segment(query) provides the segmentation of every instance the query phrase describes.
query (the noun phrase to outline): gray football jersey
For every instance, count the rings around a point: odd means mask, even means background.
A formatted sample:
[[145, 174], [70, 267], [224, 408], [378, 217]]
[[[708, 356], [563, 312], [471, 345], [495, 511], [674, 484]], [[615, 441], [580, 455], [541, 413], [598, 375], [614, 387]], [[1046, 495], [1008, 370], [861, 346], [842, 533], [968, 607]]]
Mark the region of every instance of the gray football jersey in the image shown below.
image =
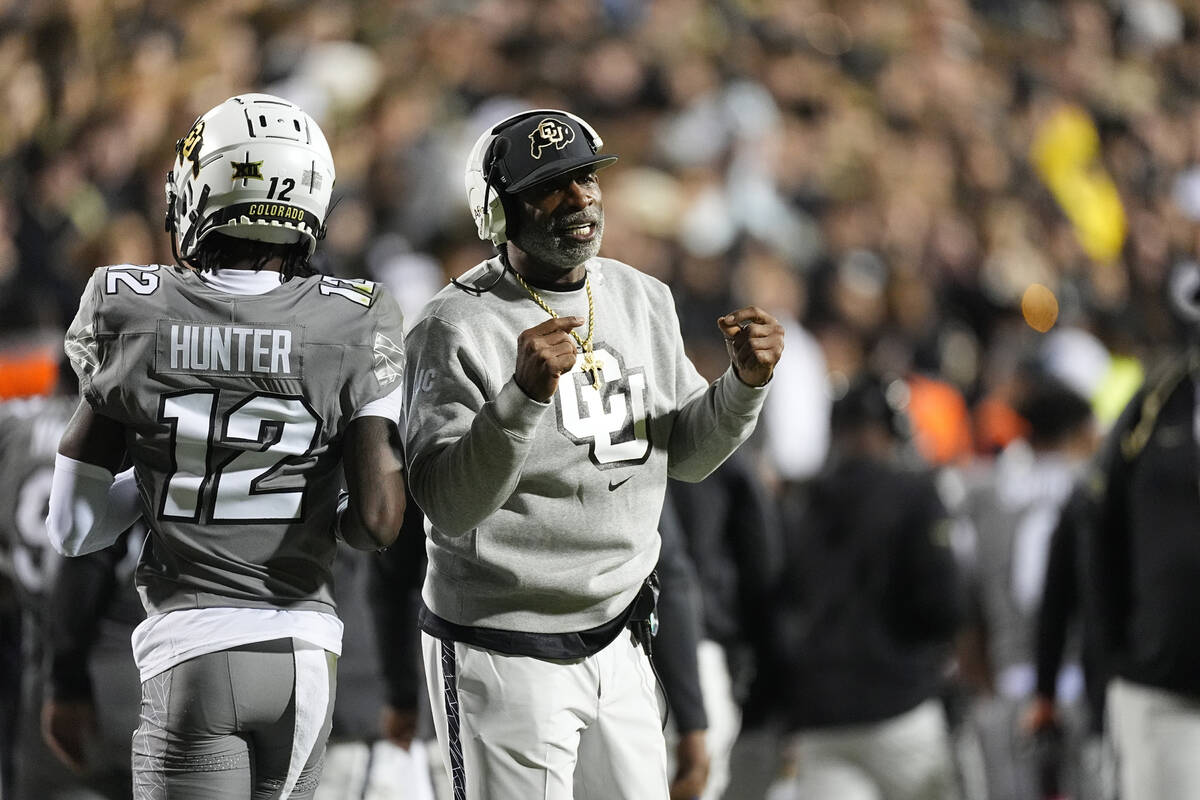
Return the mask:
[[83, 394], [95, 411], [121, 422], [128, 429], [127, 446], [136, 471], [143, 510], [152, 532], [137, 571], [137, 585], [148, 614], [197, 607], [278, 607], [334, 612], [330, 568], [337, 544], [333, 534], [343, 433], [357, 409], [392, 392], [403, 373], [402, 315], [392, 296], [378, 283], [319, 276], [293, 279], [262, 295], [232, 295], [208, 286], [197, 272], [180, 267], [123, 265], [98, 269], [91, 278], [66, 337], [66, 350], [79, 377]]
[[975, 530], [976, 593], [975, 613], [981, 613], [988, 632], [988, 650], [994, 668], [998, 671], [1010, 666], [1033, 663], [1037, 613], [1042, 597], [1050, 540], [1077, 473], [1069, 462], [1050, 456], [1036, 458], [1021, 448], [1013, 447], [1000, 456], [991, 474], [968, 491], [967, 510]]
[[0, 567], [21, 593], [26, 607], [37, 608], [57, 556], [50, 547], [44, 524], [56, 452], [61, 435], [78, 402], [78, 398], [57, 396], [19, 399], [0, 403]]

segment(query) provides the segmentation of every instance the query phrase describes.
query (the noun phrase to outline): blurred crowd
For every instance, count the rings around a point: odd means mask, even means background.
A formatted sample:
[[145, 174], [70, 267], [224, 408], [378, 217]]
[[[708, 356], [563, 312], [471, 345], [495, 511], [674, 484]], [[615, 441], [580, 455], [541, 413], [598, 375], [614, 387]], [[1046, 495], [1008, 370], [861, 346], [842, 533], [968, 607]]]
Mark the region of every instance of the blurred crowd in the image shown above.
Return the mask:
[[[828, 374], [850, 376], [866, 365], [883, 374], [918, 375], [945, 383], [961, 421], [930, 432], [925, 454], [947, 460], [990, 451], [1011, 434], [1011, 420], [984, 400], [1003, 396], [1015, 364], [1041, 348], [1093, 398], [1117, 357], [1150, 362], [1176, 334], [1162, 298], [1172, 263], [1193, 252], [1200, 206], [1197, 13], [1163, 0], [1073, 2], [748, 0], [381, 2], [259, 0], [197, 4], [124, 0], [0, 2], [0, 357], [19, 362], [23, 346], [56, 337], [72, 316], [83, 280], [97, 264], [172, 262], [163, 229], [163, 181], [175, 140], [200, 112], [243, 90], [279, 93], [312, 111], [330, 137], [338, 169], [332, 232], [321, 248], [327, 272], [375, 277], [393, 286], [411, 313], [439, 286], [487, 254], [471, 231], [461, 180], [465, 154], [480, 127], [522, 106], [563, 107], [587, 117], [622, 161], [604, 177], [609, 223], [604, 252], [672, 283], [686, 332], [703, 351], [715, 315], [743, 300], [755, 301], [812, 336], [792, 337], [795, 360], [824, 359]], [[1044, 335], [1022, 321], [1020, 299], [1031, 284], [1048, 286], [1058, 302], [1057, 325]], [[777, 454], [785, 475], [810, 469], [819, 461], [820, 436], [811, 453]]]
[[[338, 172], [329, 232], [314, 263], [328, 274], [369, 277], [390, 285], [410, 318], [439, 287], [492, 253], [476, 236], [462, 190], [465, 155], [483, 127], [525, 107], [563, 108], [586, 117], [621, 160], [600, 176], [607, 218], [602, 255], [624, 261], [671, 284], [691, 357], [711, 378], [727, 359], [713, 320], [747, 301], [767, 309], [787, 327], [787, 349], [751, 452], [753, 474], [771, 489], [810, 482], [826, 462], [832, 404], [863, 371], [885, 377], [891, 404], [905, 410], [915, 450], [930, 465], [971, 471], [1045, 423], [1022, 412], [1033, 367], [1085, 400], [1103, 432], [1143, 380], [1185, 342], [1169, 299], [1172, 276], [1196, 258], [1200, 237], [1200, 9], [1163, 0], [783, 0], [221, 0], [0, 0], [0, 398], [49, 392], [56, 381], [62, 339], [88, 275], [101, 264], [173, 263], [163, 226], [165, 178], [177, 139], [201, 112], [242, 91], [264, 91], [291, 99], [314, 115], [330, 140]], [[1045, 554], [1052, 523], [1034, 548]], [[1065, 503], [1069, 479], [1051, 504]]]

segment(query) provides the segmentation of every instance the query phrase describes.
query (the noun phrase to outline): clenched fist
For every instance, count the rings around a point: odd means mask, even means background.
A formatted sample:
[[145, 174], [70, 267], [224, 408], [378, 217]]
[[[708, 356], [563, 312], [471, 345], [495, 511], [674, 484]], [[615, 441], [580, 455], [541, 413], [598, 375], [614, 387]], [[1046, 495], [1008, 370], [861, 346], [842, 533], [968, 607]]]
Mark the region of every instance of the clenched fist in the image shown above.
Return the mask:
[[577, 346], [569, 331], [584, 324], [584, 319], [574, 316], [550, 319], [518, 334], [515, 379], [518, 385], [527, 395], [540, 402], [548, 402], [557, 389], [559, 377], [572, 369], [577, 361]]
[[758, 387], [765, 385], [771, 377], [774, 368], [781, 356], [784, 344], [784, 330], [774, 317], [754, 305], [730, 313], [718, 319], [717, 323], [723, 335], [736, 375], [747, 385]]

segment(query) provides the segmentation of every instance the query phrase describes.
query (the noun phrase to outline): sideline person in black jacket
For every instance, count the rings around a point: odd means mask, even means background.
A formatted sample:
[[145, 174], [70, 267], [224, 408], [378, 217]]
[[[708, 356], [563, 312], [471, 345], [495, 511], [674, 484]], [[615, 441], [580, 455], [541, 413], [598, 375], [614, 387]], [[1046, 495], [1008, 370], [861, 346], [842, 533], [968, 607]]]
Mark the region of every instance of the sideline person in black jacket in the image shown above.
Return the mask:
[[769, 492], [746, 455], [738, 451], [705, 480], [695, 484], [669, 480], [668, 501], [672, 501], [683, 529], [687, 555], [695, 566], [701, 617], [698, 662], [703, 700], [708, 719], [707, 747], [712, 760], [708, 783], [699, 800], [719, 800], [730, 783], [732, 751], [741, 729], [745, 694], [770, 637], [769, 622], [773, 613], [772, 595], [782, 567], [782, 538], [777, 501]]
[[1105, 661], [1114, 672], [1107, 691], [1107, 714], [1117, 758], [1122, 797], [1171, 800], [1200, 797], [1200, 760], [1195, 759], [1200, 743], [1200, 636], [1196, 635], [1200, 611], [1200, 505], [1197, 420], [1200, 349], [1193, 347], [1147, 381], [1146, 386], [1135, 395], [1110, 433], [1091, 483], [1100, 506], [1089, 545], [1086, 592], [1098, 613], [1099, 635]]
[[688, 555], [677, 509], [667, 494], [659, 524], [662, 545], [656, 570], [661, 588], [657, 608], [659, 627], [653, 642], [653, 658], [670, 711], [668, 744], [675, 743], [668, 752], [671, 771], [670, 796], [672, 800], [691, 800], [707, 793], [711, 761], [708, 742], [709, 721], [701, 685], [698, 656], [702, 624], [701, 589], [693, 562]]
[[771, 683], [792, 735], [789, 749], [794, 771], [774, 784], [767, 798], [884, 796], [892, 800], [929, 800], [954, 797], [955, 783], [945, 716], [939, 697], [952, 639], [964, 618], [963, 595], [949, 540], [951, 525], [929, 471], [909, 468], [897, 457], [905, 422], [887, 392], [903, 392], [903, 383], [886, 387], [878, 378], [862, 377], [834, 405], [832, 415], [833, 446], [828, 466], [807, 491], [801, 510], [785, 515], [788, 553], [775, 616], [776, 674]]

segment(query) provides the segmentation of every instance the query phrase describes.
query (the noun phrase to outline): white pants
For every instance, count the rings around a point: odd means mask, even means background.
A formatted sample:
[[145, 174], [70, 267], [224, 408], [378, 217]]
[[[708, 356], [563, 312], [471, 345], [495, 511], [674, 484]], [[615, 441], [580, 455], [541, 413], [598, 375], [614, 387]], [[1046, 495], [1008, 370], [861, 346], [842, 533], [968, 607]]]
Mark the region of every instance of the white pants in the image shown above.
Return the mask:
[[797, 757], [795, 775], [777, 781], [768, 792], [767, 800], [934, 800], [951, 800], [957, 796], [946, 720], [940, 701], [930, 700], [899, 716], [879, 723], [806, 731], [795, 736], [789, 748]]
[[554, 661], [507, 655], [461, 643], [447, 642], [422, 634], [424, 659], [435, 728], [457, 800], [667, 800], [668, 794], [666, 754], [656, 682], [647, 659], [625, 631], [595, 656], [576, 660]]
[[1164, 800], [1195, 800], [1200, 794], [1200, 702], [1174, 693], [1141, 685], [1117, 678], [1110, 682], [1107, 692], [1107, 712], [1117, 760], [1122, 798]]
[[[1021, 800], [1039, 796], [1038, 775], [1039, 765], [1033, 737], [1021, 729], [1021, 717], [1030, 702], [1029, 698], [991, 696], [975, 698], [971, 705], [969, 725], [979, 744], [987, 786], [986, 797], [990, 800]], [[1063, 735], [1060, 779], [1063, 785], [1063, 794], [1077, 800], [1098, 800], [1108, 796], [1103, 788], [1104, 770], [1102, 741], [1089, 733], [1087, 707], [1080, 701], [1073, 703], [1059, 703], [1058, 710]]]
[[426, 744], [420, 740], [414, 740], [407, 751], [386, 740], [372, 742], [330, 742], [327, 746], [322, 777], [313, 800], [345, 800], [350, 797], [362, 800], [434, 800], [434, 791], [425, 750]]

